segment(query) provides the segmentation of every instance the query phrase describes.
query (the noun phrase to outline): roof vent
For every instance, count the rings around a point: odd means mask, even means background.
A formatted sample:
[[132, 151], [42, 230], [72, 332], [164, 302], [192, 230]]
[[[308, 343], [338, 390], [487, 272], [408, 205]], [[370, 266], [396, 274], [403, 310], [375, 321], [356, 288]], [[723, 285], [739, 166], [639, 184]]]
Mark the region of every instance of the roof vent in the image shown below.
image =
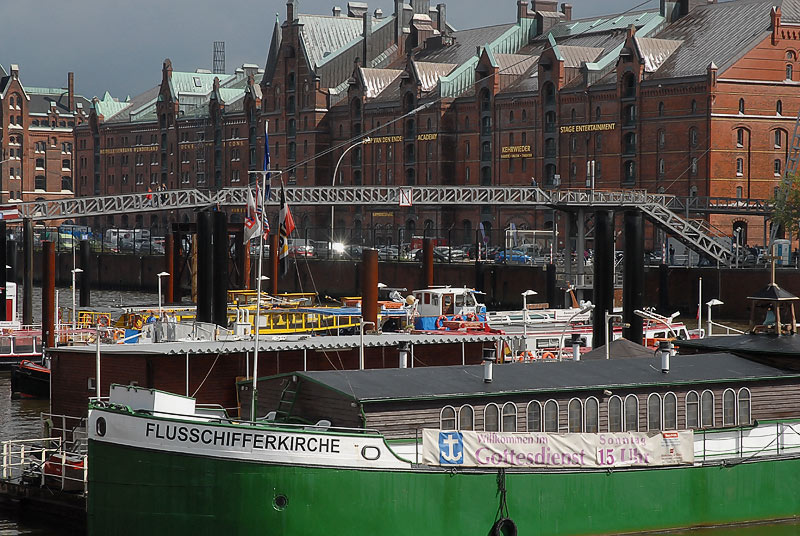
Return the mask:
[[491, 383], [493, 380], [493, 364], [495, 360], [496, 353], [496, 349], [493, 347], [489, 348], [484, 348], [483, 351], [484, 379], [484, 383]]
[[340, 17], [341, 15], [341, 8], [338, 6], [334, 6], [332, 10], [332, 15], [335, 17]]
[[672, 351], [672, 344], [668, 341], [659, 341], [659, 351], [661, 355], [661, 369], [662, 373], [668, 373], [670, 368], [670, 359]]

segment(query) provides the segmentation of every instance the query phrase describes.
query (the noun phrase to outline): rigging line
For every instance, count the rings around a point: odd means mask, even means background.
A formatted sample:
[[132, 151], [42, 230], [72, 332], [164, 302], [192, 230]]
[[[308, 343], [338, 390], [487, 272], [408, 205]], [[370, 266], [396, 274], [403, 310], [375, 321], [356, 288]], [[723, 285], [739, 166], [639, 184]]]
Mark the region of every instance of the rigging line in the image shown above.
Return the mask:
[[219, 359], [222, 352], [218, 352], [216, 357], [214, 361], [208, 371], [206, 375], [200, 384], [194, 392], [193, 391], [192, 397], [194, 398], [210, 375]]
[[[293, 165], [286, 168], [280, 173], [294, 171], [299, 167], [340, 149], [351, 145], [386, 127], [395, 123], [409, 116], [414, 115], [450, 97], [440, 96], [419, 106], [416, 108], [380, 126], [371, 129], [342, 142]], [[501, 74], [529, 60], [527, 57], [523, 59], [513, 63], [482, 79], [485, 80]], [[586, 29], [576, 34], [567, 36], [561, 43], [557, 43], [557, 45], [563, 45], [572, 40], [588, 33], [594, 28], [588, 25]], [[618, 14], [618, 16], [624, 15], [654, 1], [655, 0], [645, 0]]]

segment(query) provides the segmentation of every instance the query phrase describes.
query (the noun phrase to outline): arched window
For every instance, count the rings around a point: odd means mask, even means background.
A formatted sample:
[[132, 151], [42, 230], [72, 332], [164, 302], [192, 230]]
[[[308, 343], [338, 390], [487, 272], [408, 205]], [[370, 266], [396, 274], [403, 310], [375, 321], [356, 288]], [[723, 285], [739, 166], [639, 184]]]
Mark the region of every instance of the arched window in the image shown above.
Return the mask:
[[662, 176], [664, 175], [665, 171], [665, 161], [662, 157], [658, 162], [658, 174]]
[[638, 405], [639, 405], [637, 396], [631, 394], [626, 397], [624, 410], [625, 418], [625, 426], [624, 431], [638, 431], [639, 427]]
[[744, 114], [745, 112], [745, 102], [743, 98], [741, 98], [739, 99], [738, 110], [739, 114]]
[[698, 133], [696, 128], [692, 127], [689, 131], [689, 136], [690, 144], [692, 147], [696, 147], [698, 143]]
[[467, 132], [470, 128], [470, 120], [469, 116], [467, 116], [465, 117], [464, 126], [465, 130], [467, 130]]
[[598, 121], [600, 120], [601, 114], [601, 108], [598, 106], [595, 111], [595, 120]]
[[782, 168], [782, 160], [778, 159], [774, 159], [773, 166], [774, 177], [775, 176], [781, 176]]
[[581, 400], [577, 398], [574, 398], [569, 401], [568, 408], [568, 432], [573, 433], [581, 433], [583, 430], [583, 409]]
[[295, 97], [293, 96], [288, 96], [287, 99], [287, 112], [290, 113], [295, 113], [296, 109], [295, 108]]
[[296, 123], [294, 119], [289, 119], [287, 122], [287, 135], [290, 136], [295, 136], [296, 134]]
[[543, 91], [545, 99], [545, 105], [555, 105], [555, 88], [553, 84], [548, 82], [544, 85]]
[[481, 112], [487, 112], [491, 111], [491, 105], [490, 94], [488, 90], [484, 88], [481, 92]]
[[636, 150], [636, 135], [633, 131], [625, 134], [624, 141], [624, 154], [635, 154]]
[[572, 108], [571, 113], [571, 121], [573, 124], [576, 120], [576, 112], [575, 108]]
[[774, 148], [778, 149], [782, 147], [783, 134], [783, 130], [778, 129], [774, 131]]
[[782, 101], [780, 100], [779, 99], [776, 103], [776, 111], [777, 115], [781, 115], [782, 113]]
[[585, 414], [584, 421], [584, 431], [587, 433], [599, 433], [599, 401], [594, 397], [589, 397], [585, 402], [584, 410]]
[[440, 413], [440, 429], [445, 430], [456, 430], [456, 410], [451, 406], [445, 406]]
[[545, 115], [545, 124], [544, 128], [545, 132], [555, 132], [556, 114], [552, 111], [548, 111]]
[[624, 162], [624, 171], [625, 175], [624, 177], [624, 181], [629, 183], [631, 182], [635, 182], [636, 178], [636, 174], [635, 161], [629, 160]]
[[791, 64], [787, 64], [785, 70], [785, 76], [786, 80], [791, 81], [793, 77], [793, 67]]
[[696, 391], [689, 391], [686, 395], [685, 399], [686, 421], [686, 429], [692, 429], [699, 428], [699, 397]]
[[517, 410], [516, 405], [512, 402], [507, 402], [502, 409], [502, 432], [517, 432]]
[[509, 112], [509, 123], [514, 123], [514, 114], [513, 110]]
[[497, 405], [492, 403], [485, 405], [484, 412], [484, 431], [499, 431], [499, 409]]
[[[662, 401], [660, 395], [653, 393], [648, 396], [647, 403], [647, 431], [656, 431], [661, 430], [662, 424], [662, 406], [661, 408]], [[627, 416], [627, 410], [626, 412], [626, 418]]]
[[537, 401], [530, 401], [527, 406], [527, 432], [542, 432], [542, 409], [541, 404]]
[[491, 121], [491, 116], [486, 116], [481, 119], [481, 135], [491, 135], [491, 128], [492, 130]]
[[288, 75], [287, 80], [287, 90], [291, 91], [296, 89], [295, 88], [296, 82], [296, 77], [294, 72], [290, 72]]
[[742, 158], [737, 158], [736, 161], [736, 172], [737, 176], [743, 176], [743, 169], [744, 167]]
[[431, 131], [432, 127], [432, 123], [431, 118], [428, 118], [426, 124], [427, 131]]
[[289, 142], [287, 146], [288, 148], [288, 159], [293, 162], [296, 158], [296, 146], [295, 142]]
[[663, 428], [666, 430], [673, 430], [677, 429], [677, 398], [675, 394], [670, 392], [663, 396]]
[[665, 131], [663, 130], [659, 130], [658, 133], [658, 147], [660, 148], [664, 148], [665, 146]]
[[632, 73], [625, 73], [623, 80], [623, 97], [635, 97], [635, 79]]
[[463, 405], [459, 410], [458, 416], [459, 418], [459, 430], [474, 430], [474, 408], [470, 405]]
[[523, 122], [527, 120], [527, 114], [525, 109], [523, 109], [522, 112], [522, 120]]
[[749, 425], [751, 422], [751, 394], [748, 388], [740, 388], [738, 392], [738, 425]]
[[545, 403], [544, 410], [544, 431], [557, 433], [559, 430], [559, 412], [558, 403], [554, 400], [549, 400]]
[[743, 187], [741, 186], [737, 186], [736, 189], [736, 198], [738, 199], [742, 199], [743, 195]]
[[664, 104], [663, 102], [659, 102], [658, 107], [658, 116], [661, 117], [664, 115]]
[[736, 143], [738, 147], [744, 147], [745, 133], [744, 129], [740, 128], [737, 129], [736, 138]]
[[623, 404], [622, 400], [619, 396], [615, 395], [608, 399], [608, 432], [620, 432], [623, 430], [622, 421], [623, 423], [622, 414]]
[[693, 99], [691, 102], [691, 114], [696, 114], [697, 112], [697, 104], [696, 100]]
[[713, 392], [709, 390], [705, 390], [701, 395], [701, 427], [706, 428], [715, 426], [714, 404], [714, 396]]
[[731, 389], [726, 389], [723, 393], [722, 410], [723, 426], [731, 426], [736, 425], [736, 393]]

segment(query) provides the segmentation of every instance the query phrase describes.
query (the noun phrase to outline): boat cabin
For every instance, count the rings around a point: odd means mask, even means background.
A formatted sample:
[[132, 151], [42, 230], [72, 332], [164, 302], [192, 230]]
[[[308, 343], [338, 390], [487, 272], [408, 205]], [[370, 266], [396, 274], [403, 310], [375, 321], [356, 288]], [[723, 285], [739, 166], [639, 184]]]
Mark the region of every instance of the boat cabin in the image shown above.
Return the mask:
[[457, 317], [462, 320], [477, 319], [486, 314], [486, 306], [479, 301], [477, 296], [478, 292], [469, 288], [456, 288], [447, 286], [413, 291], [413, 295], [416, 300], [416, 312], [417, 318], [415, 322], [415, 328], [428, 330], [437, 329], [435, 325], [436, 321], [439, 317], [444, 317], [449, 320]]
[[[259, 379], [258, 416], [284, 422], [312, 423], [327, 419], [334, 426], [374, 429], [392, 439], [413, 439], [425, 428], [489, 431], [602, 432], [699, 429], [744, 425], [763, 420], [800, 416], [800, 375], [725, 353], [672, 357], [667, 374], [662, 371], [661, 361], [651, 357], [623, 359], [500, 364], [398, 369], [297, 372]], [[250, 408], [250, 382], [238, 382], [240, 407]]]

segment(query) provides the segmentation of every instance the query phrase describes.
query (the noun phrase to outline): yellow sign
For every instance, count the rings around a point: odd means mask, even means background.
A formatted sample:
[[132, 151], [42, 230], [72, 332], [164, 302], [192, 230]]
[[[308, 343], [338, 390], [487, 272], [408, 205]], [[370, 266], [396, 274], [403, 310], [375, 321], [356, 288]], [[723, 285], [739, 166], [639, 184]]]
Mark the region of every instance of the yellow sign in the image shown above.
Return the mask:
[[435, 140], [439, 137], [437, 133], [432, 133], [434, 134], [420, 134], [417, 136], [417, 140], [420, 141], [428, 141]]
[[158, 151], [158, 146], [136, 146], [131, 148], [127, 147], [119, 148], [111, 148], [101, 149], [100, 152], [101, 155], [112, 154], [117, 154], [133, 152], [154, 152]]
[[616, 123], [612, 122], [610, 123], [598, 123], [590, 124], [572, 125], [560, 126], [560, 134], [570, 133], [585, 132], [601, 131], [614, 130], [616, 127]]
[[530, 145], [521, 145], [517, 146], [509, 146], [501, 147], [501, 159], [522, 158], [529, 158], [533, 157]]
[[393, 213], [389, 212], [374, 212], [372, 213], [373, 217], [393, 217]]
[[387, 136], [370, 138], [369, 141], [364, 141], [365, 144], [369, 143], [373, 144], [382, 143], [394, 143], [402, 141], [402, 136], [396, 135], [398, 136]]

